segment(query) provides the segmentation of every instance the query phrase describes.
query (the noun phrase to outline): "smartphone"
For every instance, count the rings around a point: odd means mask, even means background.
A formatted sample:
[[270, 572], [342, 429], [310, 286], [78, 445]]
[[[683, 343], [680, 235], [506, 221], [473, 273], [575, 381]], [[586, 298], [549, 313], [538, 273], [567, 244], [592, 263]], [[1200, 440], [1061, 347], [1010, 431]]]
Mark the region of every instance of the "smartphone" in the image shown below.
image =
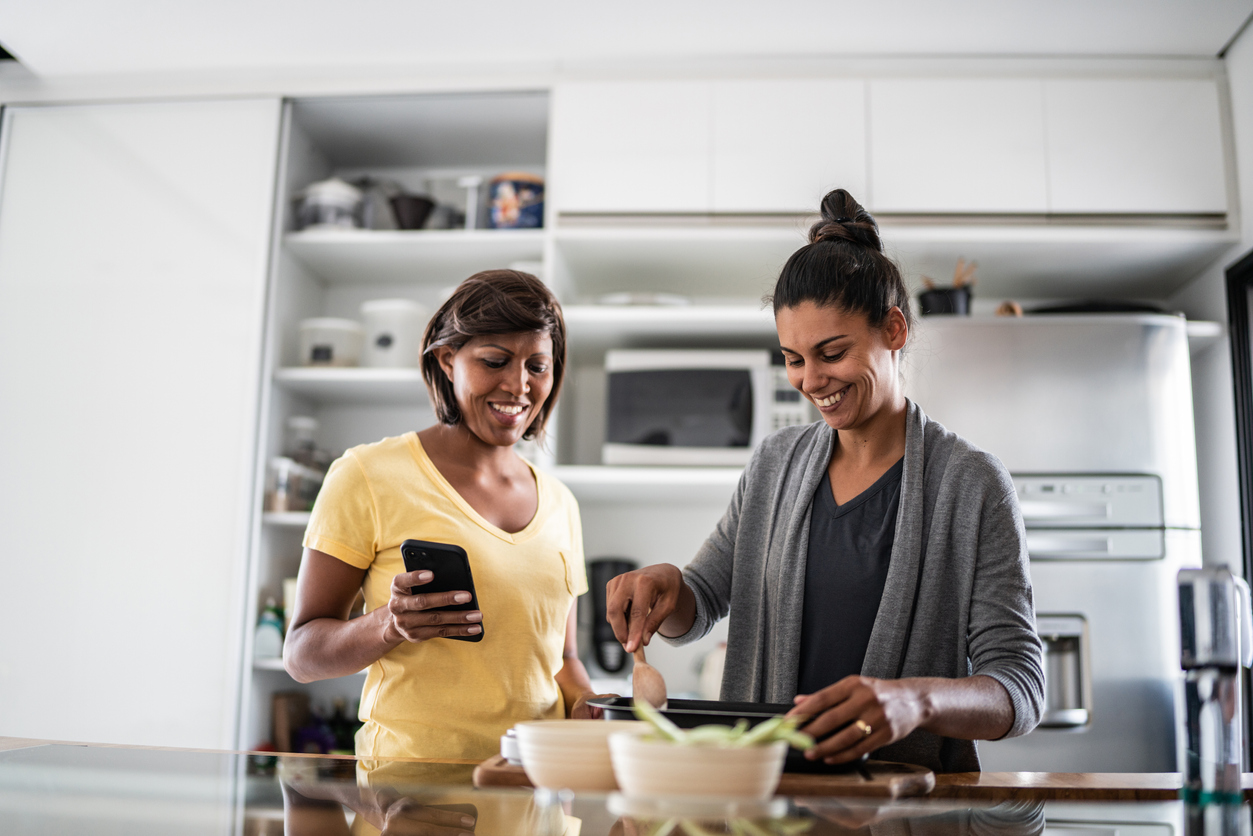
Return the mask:
[[[456, 611], [473, 611], [479, 608], [467, 553], [461, 546], [412, 539], [403, 542], [401, 549], [406, 571], [430, 570], [434, 577], [430, 583], [410, 588], [413, 594], [446, 592], [464, 590], [470, 593], [471, 601], [461, 604], [452, 604], [434, 609]], [[470, 636], [449, 636], [445, 638], [474, 642], [481, 641], [485, 633], [485, 626], [480, 622], [482, 629], [478, 634]]]

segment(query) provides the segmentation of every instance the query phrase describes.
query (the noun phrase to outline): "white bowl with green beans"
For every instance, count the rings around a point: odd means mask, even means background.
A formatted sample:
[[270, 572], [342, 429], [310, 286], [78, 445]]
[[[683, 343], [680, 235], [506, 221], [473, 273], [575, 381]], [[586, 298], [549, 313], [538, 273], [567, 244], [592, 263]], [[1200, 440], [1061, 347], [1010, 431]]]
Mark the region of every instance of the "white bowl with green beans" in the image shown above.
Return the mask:
[[690, 729], [681, 729], [650, 706], [636, 703], [636, 714], [650, 725], [635, 730], [613, 733], [608, 740], [615, 778], [620, 789], [627, 796], [645, 798], [748, 799], [764, 800], [770, 798], [778, 785], [789, 745], [802, 749], [812, 745], [812, 739], [796, 730], [796, 718], [773, 717], [753, 726], [743, 719], [734, 726], [708, 725]]

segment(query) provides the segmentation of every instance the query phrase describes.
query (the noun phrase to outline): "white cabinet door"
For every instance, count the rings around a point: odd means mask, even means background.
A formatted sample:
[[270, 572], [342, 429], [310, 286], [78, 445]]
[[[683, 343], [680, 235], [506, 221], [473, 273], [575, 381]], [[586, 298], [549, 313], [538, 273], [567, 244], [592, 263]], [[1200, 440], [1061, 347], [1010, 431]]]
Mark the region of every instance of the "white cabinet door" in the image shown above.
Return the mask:
[[1215, 82], [1204, 80], [1048, 80], [1045, 85], [1051, 211], [1061, 213], [1225, 213], [1227, 208], [1219, 100]]
[[0, 527], [5, 539], [0, 571], [0, 735], [193, 747], [232, 746], [244, 619], [256, 615], [242, 600], [250, 518], [266, 278], [280, 113], [278, 100], [225, 101], [5, 108], [0, 232], [0, 418], [5, 448], [0, 474]]
[[870, 81], [869, 92], [871, 210], [882, 212], [925, 213], [1043, 213], [1047, 210], [1044, 134], [1041, 81], [1028, 79], [906, 79]]
[[708, 212], [710, 208], [710, 180], [711, 88], [708, 82], [579, 83], [560, 84], [554, 91], [552, 125], [550, 195], [558, 212]]
[[822, 196], [834, 188], [844, 188], [860, 200], [864, 199], [866, 178], [865, 107], [865, 82], [857, 80], [772, 80], [716, 82], [713, 86], [713, 211], [718, 212], [817, 212]]

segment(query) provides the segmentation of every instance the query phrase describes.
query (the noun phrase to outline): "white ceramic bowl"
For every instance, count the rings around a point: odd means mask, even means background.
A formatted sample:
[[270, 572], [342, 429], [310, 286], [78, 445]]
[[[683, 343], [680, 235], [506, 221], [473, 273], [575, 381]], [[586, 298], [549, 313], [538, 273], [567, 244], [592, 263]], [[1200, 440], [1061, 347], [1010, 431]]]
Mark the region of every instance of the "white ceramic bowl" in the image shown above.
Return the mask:
[[535, 787], [589, 791], [610, 791], [617, 788], [607, 740], [611, 734], [642, 725], [633, 721], [576, 720], [551, 720], [520, 723], [515, 729], [524, 770]]
[[639, 730], [611, 734], [609, 743], [614, 773], [619, 787], [626, 796], [642, 798], [739, 799], [766, 800], [772, 797], [779, 783], [787, 750], [787, 742], [779, 741], [763, 746], [728, 748], [712, 746], [683, 746], [665, 742], [644, 739]]

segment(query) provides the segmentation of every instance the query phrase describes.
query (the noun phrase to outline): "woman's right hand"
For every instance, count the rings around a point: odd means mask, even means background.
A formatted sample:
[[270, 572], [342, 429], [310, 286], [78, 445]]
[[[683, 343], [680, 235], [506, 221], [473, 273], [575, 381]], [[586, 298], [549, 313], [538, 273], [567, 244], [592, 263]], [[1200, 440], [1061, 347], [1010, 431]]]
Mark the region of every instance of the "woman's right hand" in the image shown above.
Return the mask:
[[416, 643], [435, 638], [478, 635], [481, 631], [482, 611], [442, 610], [435, 609], [472, 600], [469, 591], [456, 591], [429, 593], [411, 592], [411, 587], [420, 587], [433, 581], [433, 574], [429, 569], [397, 574], [393, 579], [383, 636], [389, 643], [397, 644], [403, 641]]
[[673, 616], [676, 622], [667, 626], [671, 628], [665, 635], [681, 635], [690, 629], [695, 613], [694, 597], [683, 580], [681, 571], [677, 567], [667, 564], [656, 564], [615, 577], [607, 583], [606, 616], [617, 638], [628, 654], [648, 644], [653, 634]]

